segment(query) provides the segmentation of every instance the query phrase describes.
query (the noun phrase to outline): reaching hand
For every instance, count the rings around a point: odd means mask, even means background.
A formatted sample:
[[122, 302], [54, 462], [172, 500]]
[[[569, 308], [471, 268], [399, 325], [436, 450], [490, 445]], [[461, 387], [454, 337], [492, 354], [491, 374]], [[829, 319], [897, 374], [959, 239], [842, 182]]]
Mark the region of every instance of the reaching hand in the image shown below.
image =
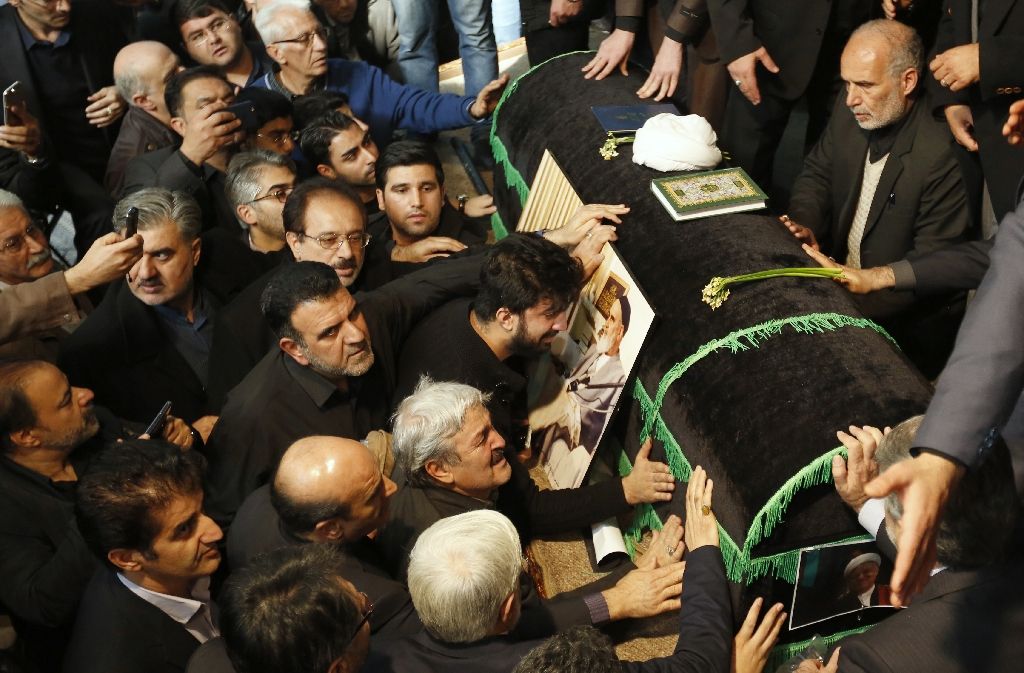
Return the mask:
[[675, 515], [670, 515], [663, 525], [662, 530], [653, 530], [647, 552], [642, 556], [636, 567], [648, 570], [665, 567], [681, 560], [685, 551], [685, 546], [682, 541], [683, 531], [681, 519]]
[[638, 97], [643, 99], [654, 95], [654, 101], [659, 101], [674, 94], [684, 65], [685, 51], [684, 45], [667, 37], [663, 39], [649, 76], [644, 84], [637, 92]]
[[707, 478], [707, 473], [698, 465], [693, 471], [687, 489], [685, 498], [686, 506], [686, 520], [684, 537], [687, 549], [692, 552], [698, 548], [707, 545], [719, 546], [719, 535], [717, 521], [712, 508], [713, 481]]
[[575, 17], [582, 11], [583, 5], [582, 1], [570, 2], [567, 0], [552, 0], [550, 8], [548, 25], [555, 27], [569, 23]]
[[980, 80], [980, 51], [978, 43], [956, 46], [935, 56], [929, 65], [934, 77], [943, 86], [954, 92], [964, 89]]
[[800, 243], [808, 245], [815, 250], [819, 250], [820, 248], [813, 231], [809, 228], [799, 224], [789, 218], [789, 216], [784, 214], [779, 217], [779, 220]]
[[601, 592], [608, 606], [610, 619], [636, 618], [649, 617], [673, 610], [678, 610], [681, 606], [680, 596], [682, 592], [683, 572], [686, 564], [679, 562], [662, 568], [652, 569], [634, 569], [626, 575], [612, 588]]
[[1009, 115], [1002, 129], [1002, 134], [1007, 138], [1007, 142], [1011, 145], [1018, 145], [1024, 138], [1024, 98], [1011, 104], [1009, 108]]
[[838, 439], [847, 449], [849, 458], [845, 459], [840, 455], [833, 456], [832, 471], [836, 490], [845, 503], [858, 513], [869, 498], [863, 491], [864, 485], [878, 475], [878, 467], [874, 455], [885, 434], [891, 431], [888, 427], [883, 431], [871, 426], [858, 427], [850, 425], [850, 435], [842, 431], [837, 432]]
[[936, 559], [936, 536], [940, 517], [950, 493], [965, 469], [950, 459], [928, 452], [922, 452], [915, 458], [898, 462], [863, 487], [868, 498], [880, 498], [892, 493], [898, 493], [903, 511], [897, 543], [898, 553], [891, 581], [894, 605], [902, 606], [908, 605], [912, 596], [919, 592], [927, 582]]
[[204, 442], [208, 442], [214, 428], [219, 418], [218, 416], [207, 415], [196, 420], [192, 423], [192, 427], [197, 431]]
[[88, 97], [89, 104], [84, 110], [89, 123], [100, 129], [114, 124], [127, 110], [127, 104], [117, 91], [116, 87], [112, 85], [103, 88]]
[[607, 242], [617, 240], [617, 236], [614, 225], [594, 225], [570, 254], [579, 259], [583, 267], [584, 280], [589, 279], [596, 271], [604, 260], [602, 249]]
[[33, 158], [37, 158], [41, 145], [41, 133], [38, 121], [28, 112], [26, 104], [22, 102], [16, 106], [11, 106], [10, 111], [11, 121], [21, 121], [20, 125], [13, 124], [0, 126], [0, 146]]
[[585, 79], [592, 79], [601, 80], [610, 75], [617, 66], [623, 76], [628, 76], [628, 59], [635, 40], [635, 34], [621, 29], [616, 29], [606, 38], [602, 41], [594, 58], [586, 65], [582, 69]]
[[856, 269], [852, 267], [840, 264], [833, 259], [805, 244], [801, 248], [823, 268], [833, 268], [842, 270], [842, 274], [832, 279], [842, 285], [848, 290], [856, 294], [864, 294], [883, 289], [895, 287], [895, 276], [891, 266], [874, 267], [865, 269]]
[[974, 134], [973, 115], [968, 105], [950, 105], [945, 108], [944, 113], [952, 134], [957, 143], [961, 145], [969, 151], [974, 152], [978, 150], [978, 144]]
[[757, 69], [757, 64], [761, 63], [770, 73], [779, 73], [779, 68], [763, 46], [754, 51], [736, 59], [728, 64], [727, 68], [734, 84], [745, 97], [754, 105], [760, 105], [761, 99], [756, 75]]
[[111, 232], [100, 237], [94, 242], [75, 266], [65, 272], [65, 281], [71, 294], [79, 294], [101, 286], [124, 276], [141, 258], [143, 249], [143, 238], [139, 233], [126, 240], [118, 233]]
[[459, 252], [466, 249], [466, 245], [455, 239], [448, 237], [430, 236], [408, 245], [402, 246], [396, 244], [392, 250], [391, 255], [392, 261], [415, 263], [422, 263], [438, 257], [447, 257], [452, 253]]
[[612, 205], [606, 204], [585, 204], [577, 209], [570, 217], [564, 226], [557, 229], [546, 231], [544, 238], [566, 248], [572, 248], [580, 244], [588, 234], [593, 231], [606, 220], [621, 225], [620, 215], [628, 213], [630, 209], [623, 204]]
[[470, 115], [475, 119], [482, 119], [489, 116], [497, 106], [506, 87], [509, 81], [509, 76], [507, 73], [501, 75], [496, 79], [485, 85], [478, 94], [469, 111]]
[[762, 673], [768, 657], [775, 644], [787, 616], [781, 603], [776, 603], [766, 611], [759, 625], [757, 621], [763, 601], [759, 596], [752, 605], [740, 629], [734, 639], [732, 663], [732, 673]]
[[668, 466], [663, 463], [649, 460], [652, 446], [652, 441], [649, 437], [639, 449], [631, 473], [622, 479], [622, 486], [627, 503], [633, 505], [671, 500], [673, 491], [675, 487], [675, 480]]
[[186, 451], [191, 449], [194, 441], [191, 429], [184, 421], [179, 418], [168, 415], [162, 433], [162, 437], [167, 441]]
[[493, 196], [489, 195], [480, 195], [466, 200], [463, 212], [467, 217], [480, 217], [494, 213], [496, 210], [493, 200]]

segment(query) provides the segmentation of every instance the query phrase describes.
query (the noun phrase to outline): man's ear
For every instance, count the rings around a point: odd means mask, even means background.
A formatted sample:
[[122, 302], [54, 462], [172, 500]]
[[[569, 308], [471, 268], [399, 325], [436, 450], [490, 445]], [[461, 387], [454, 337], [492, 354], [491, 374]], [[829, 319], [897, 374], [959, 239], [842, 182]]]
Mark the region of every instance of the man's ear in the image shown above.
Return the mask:
[[341, 520], [336, 517], [334, 518], [322, 521], [316, 523], [313, 530], [313, 535], [316, 541], [331, 542], [342, 542], [344, 539], [344, 532]]
[[910, 95], [918, 85], [920, 74], [917, 68], [909, 68], [902, 74], [903, 93], [906, 95]]
[[255, 226], [257, 223], [257, 219], [254, 210], [251, 205], [252, 204], [244, 203], [236, 206], [236, 213], [239, 218], [249, 226]]
[[279, 338], [279, 345], [280, 349], [295, 360], [299, 364], [303, 366], [308, 366], [309, 362], [298, 343], [293, 339], [286, 337]]
[[324, 177], [331, 180], [337, 180], [338, 178], [336, 171], [330, 166], [326, 164], [317, 164], [316, 169], [319, 174]]
[[519, 319], [518, 315], [512, 312], [507, 307], [500, 307], [495, 314], [495, 320], [502, 328], [510, 332], [514, 332], [517, 327]]
[[265, 47], [266, 54], [274, 61], [280, 65], [285, 65], [286, 59], [278, 46], [274, 44], [267, 44]]
[[37, 448], [42, 444], [39, 434], [35, 428], [28, 428], [12, 432], [8, 435], [10, 442], [17, 447], [26, 449]]
[[156, 110], [156, 105], [148, 95], [140, 93], [134, 93], [131, 98], [131, 104], [141, 109], [151, 112]]
[[301, 239], [297, 233], [289, 231], [285, 232], [285, 240], [293, 255], [296, 261], [302, 261], [299, 251], [299, 243]]
[[449, 485], [454, 484], [454, 476], [450, 469], [442, 466], [441, 464], [435, 461], [428, 461], [424, 466], [424, 471], [432, 478], [442, 484]]
[[520, 608], [516, 589], [513, 590], [500, 605], [498, 617], [498, 622], [495, 626], [496, 634], [508, 633], [514, 629], [520, 617]]
[[191, 245], [192, 251], [193, 262], [193, 266], [198, 265], [201, 254], [201, 250], [202, 244], [201, 238], [197, 236], [193, 241]]
[[378, 207], [381, 212], [383, 212], [385, 208], [384, 198], [384, 194], [382, 189], [378, 188], [376, 190], [375, 189]]
[[185, 130], [187, 126], [185, 120], [179, 117], [172, 116], [170, 120], [170, 126], [179, 136], [184, 137]]
[[143, 557], [141, 553], [136, 550], [124, 549], [117, 548], [109, 551], [106, 558], [116, 567], [122, 571], [131, 572], [140, 571], [143, 567]]

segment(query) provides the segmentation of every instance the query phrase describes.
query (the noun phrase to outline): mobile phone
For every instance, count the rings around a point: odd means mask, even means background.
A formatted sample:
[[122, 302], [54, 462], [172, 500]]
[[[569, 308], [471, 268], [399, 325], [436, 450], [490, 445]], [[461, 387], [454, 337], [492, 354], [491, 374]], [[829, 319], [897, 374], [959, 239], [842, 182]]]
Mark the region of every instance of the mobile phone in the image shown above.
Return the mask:
[[256, 113], [255, 105], [250, 102], [244, 101], [231, 104], [225, 110], [235, 115], [241, 122], [241, 129], [247, 131], [255, 131], [259, 129], [260, 125]]
[[147, 427], [143, 433], [154, 439], [159, 438], [161, 434], [172, 406], [172, 401], [167, 401], [163, 406], [158, 413]]
[[24, 121], [17, 113], [14, 109], [19, 108], [25, 104], [25, 99], [20, 81], [16, 81], [3, 91], [3, 100], [4, 122], [4, 126], [20, 126], [24, 125]]
[[138, 208], [133, 206], [129, 208], [124, 218], [125, 224], [124, 233], [124, 237], [126, 240], [134, 236], [138, 230], [138, 221], [139, 213]]

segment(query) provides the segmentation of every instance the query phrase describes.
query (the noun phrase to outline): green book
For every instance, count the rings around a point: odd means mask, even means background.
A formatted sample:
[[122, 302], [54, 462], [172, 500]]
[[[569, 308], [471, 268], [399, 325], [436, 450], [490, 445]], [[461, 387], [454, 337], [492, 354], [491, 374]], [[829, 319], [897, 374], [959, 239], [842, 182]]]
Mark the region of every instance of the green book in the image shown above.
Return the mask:
[[687, 173], [651, 180], [651, 190], [676, 222], [729, 213], [761, 209], [765, 207], [767, 196], [741, 167], [694, 173]]

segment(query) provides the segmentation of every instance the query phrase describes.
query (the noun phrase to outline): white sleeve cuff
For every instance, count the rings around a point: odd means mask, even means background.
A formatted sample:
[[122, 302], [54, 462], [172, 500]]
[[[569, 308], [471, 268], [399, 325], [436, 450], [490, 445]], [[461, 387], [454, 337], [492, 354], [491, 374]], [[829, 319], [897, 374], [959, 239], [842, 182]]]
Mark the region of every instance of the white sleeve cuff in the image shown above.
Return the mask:
[[874, 498], [866, 501], [858, 514], [858, 521], [867, 531], [873, 537], [876, 535], [885, 517], [884, 499]]

